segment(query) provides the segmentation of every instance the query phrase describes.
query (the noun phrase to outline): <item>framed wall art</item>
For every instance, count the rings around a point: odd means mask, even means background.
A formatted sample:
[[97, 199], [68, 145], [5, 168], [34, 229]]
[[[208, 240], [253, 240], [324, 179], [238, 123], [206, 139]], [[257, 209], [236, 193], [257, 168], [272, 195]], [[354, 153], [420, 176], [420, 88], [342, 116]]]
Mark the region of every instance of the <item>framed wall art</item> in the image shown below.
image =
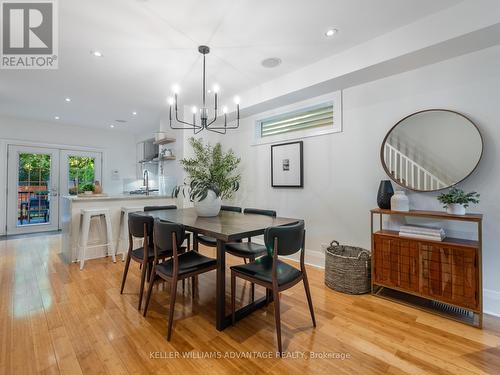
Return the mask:
[[272, 187], [281, 188], [303, 188], [303, 140], [294, 142], [272, 145], [271, 148], [271, 183]]

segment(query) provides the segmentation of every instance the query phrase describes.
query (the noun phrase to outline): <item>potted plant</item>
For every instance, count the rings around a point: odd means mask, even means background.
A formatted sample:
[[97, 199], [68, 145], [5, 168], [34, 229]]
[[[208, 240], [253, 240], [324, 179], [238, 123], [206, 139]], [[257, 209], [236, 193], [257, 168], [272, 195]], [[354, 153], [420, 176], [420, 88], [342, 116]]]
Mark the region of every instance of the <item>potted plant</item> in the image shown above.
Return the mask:
[[447, 213], [457, 215], [465, 215], [466, 209], [470, 203], [478, 204], [480, 195], [476, 192], [465, 193], [463, 190], [456, 188], [452, 188], [446, 193], [442, 193], [437, 197], [438, 201], [442, 203], [444, 208], [446, 207]]
[[191, 202], [193, 202], [198, 215], [206, 217], [218, 215], [221, 205], [221, 200], [231, 198], [235, 192], [239, 189], [241, 177], [236, 171], [241, 159], [235, 156], [234, 151], [223, 152], [221, 144], [217, 143], [214, 147], [210, 144], [204, 145], [201, 139], [190, 138], [189, 142], [194, 152], [194, 158], [184, 158], [180, 162], [188, 177], [188, 181], [181, 185], [174, 188], [172, 196], [177, 197], [182, 190], [184, 196], [188, 195]]
[[86, 184], [80, 185], [80, 189], [85, 195], [89, 195], [93, 194], [94, 189], [94, 185], [91, 183], [84, 183]]

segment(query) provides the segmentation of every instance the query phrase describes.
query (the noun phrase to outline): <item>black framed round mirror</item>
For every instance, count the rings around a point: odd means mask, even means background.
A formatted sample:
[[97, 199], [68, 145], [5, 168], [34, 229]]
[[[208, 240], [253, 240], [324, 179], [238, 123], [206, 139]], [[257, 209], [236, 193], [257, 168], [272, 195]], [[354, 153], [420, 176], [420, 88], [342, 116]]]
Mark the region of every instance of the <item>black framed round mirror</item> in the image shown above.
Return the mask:
[[478, 127], [466, 116], [455, 111], [440, 109], [430, 109], [414, 113], [404, 118], [391, 128], [383, 140], [380, 153], [382, 165], [385, 171], [392, 180], [402, 187], [416, 191], [435, 191], [448, 188], [464, 180], [477, 168], [483, 153], [483, 139]]

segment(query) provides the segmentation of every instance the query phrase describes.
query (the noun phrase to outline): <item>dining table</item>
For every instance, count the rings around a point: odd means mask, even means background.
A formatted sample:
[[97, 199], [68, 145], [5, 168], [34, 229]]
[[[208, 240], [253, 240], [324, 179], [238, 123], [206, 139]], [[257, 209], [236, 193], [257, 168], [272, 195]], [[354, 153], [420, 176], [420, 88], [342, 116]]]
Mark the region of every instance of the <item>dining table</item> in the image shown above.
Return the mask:
[[[230, 314], [226, 315], [226, 275], [225, 244], [264, 234], [266, 228], [276, 226], [289, 225], [297, 222], [301, 219], [286, 218], [246, 213], [241, 213], [221, 210], [217, 216], [211, 217], [202, 217], [197, 215], [195, 208], [184, 208], [173, 210], [160, 210], [145, 212], [139, 214], [149, 216], [165, 221], [182, 224], [186, 230], [197, 235], [209, 236], [216, 239], [216, 259], [217, 263], [216, 274], [216, 314], [215, 323], [217, 330], [221, 331], [233, 323]], [[269, 301], [268, 297], [262, 297], [244, 306], [235, 312], [235, 319], [239, 320], [265, 305]]]

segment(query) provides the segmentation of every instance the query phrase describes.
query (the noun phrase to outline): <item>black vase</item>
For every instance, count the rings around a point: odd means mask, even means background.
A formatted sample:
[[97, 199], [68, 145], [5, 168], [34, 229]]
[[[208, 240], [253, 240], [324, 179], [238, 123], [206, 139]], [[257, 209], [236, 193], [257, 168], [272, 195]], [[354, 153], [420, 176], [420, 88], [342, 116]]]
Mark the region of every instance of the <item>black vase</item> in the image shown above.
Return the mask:
[[394, 194], [394, 191], [390, 180], [382, 180], [380, 183], [377, 196], [377, 202], [378, 206], [382, 209], [390, 209], [391, 207], [391, 198]]

